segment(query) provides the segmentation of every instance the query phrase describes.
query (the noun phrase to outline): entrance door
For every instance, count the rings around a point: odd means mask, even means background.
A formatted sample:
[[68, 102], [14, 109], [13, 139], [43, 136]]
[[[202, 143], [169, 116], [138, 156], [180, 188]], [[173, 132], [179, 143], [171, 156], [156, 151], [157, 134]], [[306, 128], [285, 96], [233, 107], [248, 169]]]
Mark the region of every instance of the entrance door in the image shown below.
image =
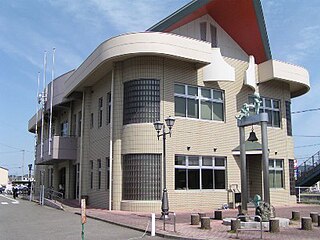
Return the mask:
[[256, 194], [258, 194], [262, 197], [263, 197], [262, 176], [262, 156], [260, 155], [246, 155], [247, 163], [247, 170], [248, 190], [248, 195], [249, 201], [253, 199]]

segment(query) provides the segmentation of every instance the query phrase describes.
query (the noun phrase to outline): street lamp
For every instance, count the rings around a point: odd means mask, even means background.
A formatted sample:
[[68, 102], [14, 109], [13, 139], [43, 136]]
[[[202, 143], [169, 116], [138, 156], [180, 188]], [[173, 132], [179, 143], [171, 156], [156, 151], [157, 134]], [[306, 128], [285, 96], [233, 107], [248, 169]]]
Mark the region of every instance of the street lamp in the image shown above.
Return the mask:
[[[171, 131], [173, 126], [175, 122], [174, 118], [169, 116], [169, 117], [165, 119], [165, 122], [169, 130], [167, 133], [163, 122], [158, 121], [153, 124], [156, 131], [157, 131], [157, 135], [158, 139], [158, 141], [162, 135], [163, 141], [163, 192], [161, 210], [162, 208], [162, 214], [161, 218], [168, 218], [169, 208], [169, 204], [167, 191], [166, 184], [166, 135], [170, 134], [169, 135], [171, 138]], [[162, 133], [160, 133], [161, 131], [162, 129]]]

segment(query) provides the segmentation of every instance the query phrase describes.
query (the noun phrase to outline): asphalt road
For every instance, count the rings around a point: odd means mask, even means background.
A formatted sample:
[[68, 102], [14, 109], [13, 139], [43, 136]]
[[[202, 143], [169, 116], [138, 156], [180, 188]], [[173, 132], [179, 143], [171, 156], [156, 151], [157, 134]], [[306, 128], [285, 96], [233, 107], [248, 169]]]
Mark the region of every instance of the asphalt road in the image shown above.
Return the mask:
[[[0, 239], [5, 240], [81, 240], [81, 217], [72, 213], [54, 209], [44, 206], [39, 206], [38, 204], [24, 200], [19, 199], [15, 200], [10, 195], [8, 196], [0, 194]], [[85, 240], [111, 240], [139, 239], [144, 234], [141, 232], [107, 223], [92, 219], [87, 218], [87, 222], [85, 225]], [[160, 237], [151, 237], [147, 235], [141, 239], [164, 239]]]

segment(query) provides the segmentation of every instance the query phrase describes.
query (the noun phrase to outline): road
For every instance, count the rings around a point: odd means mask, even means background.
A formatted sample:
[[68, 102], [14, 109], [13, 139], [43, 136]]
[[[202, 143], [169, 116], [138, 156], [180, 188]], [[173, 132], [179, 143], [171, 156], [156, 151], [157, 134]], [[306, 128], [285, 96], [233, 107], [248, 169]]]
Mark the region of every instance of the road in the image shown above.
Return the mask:
[[[19, 199], [15, 200], [9, 194], [8, 196], [0, 194], [0, 240], [17, 240], [21, 239], [26, 240], [81, 240], [81, 220], [79, 215], [72, 214], [72, 213], [54, 209], [44, 206], [39, 206], [38, 204], [24, 200]], [[138, 239], [144, 234], [141, 232], [88, 218], [85, 227], [85, 240], [112, 240]], [[164, 238], [156, 237], [144, 236], [143, 239], [151, 239], [156, 240]]]

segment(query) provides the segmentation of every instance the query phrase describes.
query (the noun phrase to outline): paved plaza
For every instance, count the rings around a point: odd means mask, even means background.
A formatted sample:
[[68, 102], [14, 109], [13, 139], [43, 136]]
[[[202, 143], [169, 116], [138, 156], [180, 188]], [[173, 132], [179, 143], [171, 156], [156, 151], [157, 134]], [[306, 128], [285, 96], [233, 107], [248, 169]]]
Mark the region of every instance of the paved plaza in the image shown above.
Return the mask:
[[[204, 230], [200, 229], [200, 225], [196, 226], [191, 224], [191, 213], [205, 212], [208, 217], [213, 217], [213, 211], [205, 211], [201, 209], [195, 209], [194, 211], [186, 212], [177, 212], [176, 215], [177, 222], [176, 227], [176, 232], [174, 232], [173, 223], [173, 217], [166, 225], [166, 231], [163, 230], [163, 221], [159, 220], [160, 214], [157, 214], [156, 227], [156, 232], [157, 234], [166, 238], [199, 239], [236, 239], [236, 234], [231, 232], [230, 231], [230, 226], [223, 225], [221, 220], [211, 220], [211, 230]], [[151, 229], [151, 218], [150, 214], [142, 213], [119, 211], [110, 211], [103, 209], [87, 209], [87, 215], [90, 217], [112, 223], [143, 231], [148, 227], [149, 232]], [[263, 232], [263, 239], [293, 239], [301, 240], [308, 239], [320, 239], [320, 228], [317, 223], [313, 223], [313, 230], [310, 231], [300, 230], [300, 221], [291, 221], [289, 227], [285, 228], [281, 228], [280, 233], [275, 233]], [[297, 205], [291, 206], [276, 206], [276, 211], [277, 217], [291, 218], [292, 211], [299, 211], [302, 218], [303, 217], [309, 217], [311, 212], [316, 212], [320, 213], [320, 205]], [[239, 233], [239, 239], [260, 239], [260, 232], [255, 232], [250, 231]], [[233, 209], [228, 210], [223, 210], [223, 217], [235, 217], [237, 214], [237, 210]], [[78, 208], [74, 208], [66, 207], [67, 211], [72, 211], [76, 213], [80, 211]], [[249, 214], [254, 215], [254, 208], [249, 209]]]

